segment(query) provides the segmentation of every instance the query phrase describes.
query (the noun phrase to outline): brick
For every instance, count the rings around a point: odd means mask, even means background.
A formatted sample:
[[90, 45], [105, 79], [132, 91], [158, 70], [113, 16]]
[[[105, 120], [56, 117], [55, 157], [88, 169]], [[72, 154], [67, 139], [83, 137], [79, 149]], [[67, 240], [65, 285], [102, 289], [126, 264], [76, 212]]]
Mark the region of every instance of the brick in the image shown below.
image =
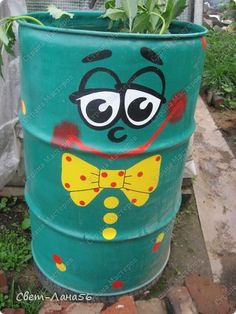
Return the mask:
[[0, 270], [0, 292], [4, 293], [8, 293], [8, 286], [6, 276], [4, 272], [5, 271]]
[[167, 314], [167, 311], [164, 302], [157, 298], [153, 298], [151, 299], [146, 301], [142, 300], [138, 301], [135, 302], [137, 309], [137, 313], [140, 314]]
[[39, 312], [39, 314], [61, 314], [61, 312], [63, 309], [63, 305], [62, 305], [58, 302], [49, 301], [45, 301], [42, 307]]
[[174, 286], [169, 289], [166, 296], [171, 304], [175, 314], [198, 314], [198, 312], [195, 306], [187, 288], [182, 286]]
[[6, 308], [2, 310], [2, 313], [5, 314], [25, 314], [25, 310], [23, 309]]
[[100, 313], [102, 314], [138, 314], [134, 301], [132, 296], [124, 296], [120, 298], [119, 298], [117, 302], [105, 310]]
[[104, 304], [102, 303], [81, 303], [63, 302], [49, 301], [45, 301], [45, 302], [42, 308], [40, 309], [39, 314], [75, 314], [79, 313], [88, 314], [96, 314], [100, 313], [104, 306]]
[[228, 314], [230, 310], [230, 306], [227, 295], [227, 291], [226, 287], [220, 284], [214, 282], [209, 278], [202, 276], [198, 274], [190, 274], [185, 280], [185, 284], [188, 289], [190, 294], [192, 298], [196, 304], [197, 310], [202, 314]]
[[61, 314], [76, 314], [80, 313], [87, 314], [99, 314], [105, 305], [102, 303], [71, 303], [68, 307], [61, 312]]

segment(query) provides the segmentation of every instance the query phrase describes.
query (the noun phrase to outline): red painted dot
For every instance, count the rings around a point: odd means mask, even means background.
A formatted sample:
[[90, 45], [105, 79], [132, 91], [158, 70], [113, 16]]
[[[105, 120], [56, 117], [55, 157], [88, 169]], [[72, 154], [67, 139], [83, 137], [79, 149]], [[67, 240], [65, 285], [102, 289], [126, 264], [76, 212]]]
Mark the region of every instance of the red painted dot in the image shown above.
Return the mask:
[[139, 171], [141, 172], [138, 172], [137, 176], [140, 177], [144, 176], [143, 175], [143, 172]]
[[203, 36], [201, 39], [202, 44], [202, 48], [205, 49], [206, 49], [207, 45], [206, 38]]
[[149, 192], [153, 191], [153, 187], [149, 187], [148, 191], [149, 189]]
[[159, 243], [155, 243], [152, 249], [152, 252], [156, 253], [160, 247], [161, 243], [162, 242], [157, 242]]
[[117, 183], [116, 182], [112, 182], [111, 185], [112, 187], [116, 187]]
[[102, 178], [103, 176], [104, 178], [108, 176], [109, 175], [105, 172], [102, 172], [101, 176], [102, 174]]
[[131, 200], [132, 203], [136, 203], [137, 202], [137, 198], [136, 200], [135, 198]]
[[124, 174], [124, 171], [119, 171], [118, 175], [120, 176], [124, 176], [125, 172]]
[[65, 187], [68, 188], [70, 188], [70, 184], [69, 183], [65, 183]]
[[97, 192], [95, 193], [99, 192], [100, 189], [98, 188], [94, 188], [94, 192]]
[[157, 156], [156, 159], [156, 161], [160, 161], [160, 156]]
[[52, 254], [52, 257], [55, 262], [55, 263], [60, 264], [62, 264], [62, 260], [59, 255], [54, 254], [53, 256]]
[[85, 202], [82, 200], [78, 203], [83, 206], [85, 205]]
[[87, 180], [86, 179], [86, 176], [82, 175], [81, 177], [80, 175], [80, 179], [83, 181]]
[[112, 284], [112, 288], [115, 289], [120, 289], [124, 286], [124, 282], [120, 280], [116, 280], [118, 281], [114, 281]]
[[67, 156], [66, 159], [69, 163], [72, 159], [70, 156]]

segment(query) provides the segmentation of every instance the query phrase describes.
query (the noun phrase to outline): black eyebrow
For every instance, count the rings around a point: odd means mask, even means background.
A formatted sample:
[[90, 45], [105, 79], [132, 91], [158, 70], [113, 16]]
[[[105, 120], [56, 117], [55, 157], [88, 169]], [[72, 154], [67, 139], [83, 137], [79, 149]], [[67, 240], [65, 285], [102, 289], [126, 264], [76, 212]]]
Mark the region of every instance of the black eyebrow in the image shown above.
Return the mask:
[[163, 65], [163, 61], [161, 60], [160, 56], [151, 49], [146, 47], [142, 47], [140, 51], [142, 56], [146, 59], [150, 61], [155, 64], [162, 65]]
[[93, 62], [107, 58], [111, 57], [112, 55], [112, 51], [110, 50], [102, 50], [98, 51], [89, 55], [82, 59], [82, 62], [85, 63]]

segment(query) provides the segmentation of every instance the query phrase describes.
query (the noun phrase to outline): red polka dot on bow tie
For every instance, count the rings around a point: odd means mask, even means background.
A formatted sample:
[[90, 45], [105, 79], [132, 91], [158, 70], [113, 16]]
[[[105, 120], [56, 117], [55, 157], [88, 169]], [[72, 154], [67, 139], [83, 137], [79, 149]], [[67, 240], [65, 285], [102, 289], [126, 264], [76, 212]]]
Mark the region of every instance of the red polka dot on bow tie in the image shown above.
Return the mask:
[[82, 206], [86, 205], [84, 204], [86, 203], [82, 200], [78, 203]]
[[149, 187], [148, 191], [150, 192], [153, 191], [153, 187]]
[[117, 183], [116, 182], [112, 182], [111, 185], [111, 187], [116, 187]]
[[156, 161], [160, 161], [160, 156], [157, 156], [156, 159]]
[[69, 163], [72, 159], [70, 156], [67, 156], [66, 159]]
[[132, 203], [136, 203], [137, 202], [137, 198], [136, 200], [135, 198], [131, 200]]
[[70, 184], [69, 183], [65, 183], [65, 187], [68, 188], [70, 188]]
[[98, 188], [94, 188], [94, 192], [97, 192], [95, 193], [99, 192], [100, 189]]
[[118, 175], [120, 176], [124, 176], [125, 172], [124, 174], [124, 171], [119, 171]]
[[106, 178], [108, 175], [106, 172], [102, 172], [101, 176], [102, 174], [102, 177]]
[[59, 255], [55, 254], [53, 255], [52, 256], [52, 257], [55, 262], [55, 263], [60, 264], [62, 263], [62, 260]]
[[81, 177], [80, 175], [80, 179], [83, 181], [87, 180], [86, 179], [86, 176], [82, 175]]
[[120, 280], [116, 280], [118, 281], [114, 281], [112, 284], [112, 288], [115, 289], [120, 289], [124, 286], [124, 282]]
[[140, 177], [144, 176], [143, 175], [143, 172], [141, 171], [139, 172], [138, 172], [137, 176]]

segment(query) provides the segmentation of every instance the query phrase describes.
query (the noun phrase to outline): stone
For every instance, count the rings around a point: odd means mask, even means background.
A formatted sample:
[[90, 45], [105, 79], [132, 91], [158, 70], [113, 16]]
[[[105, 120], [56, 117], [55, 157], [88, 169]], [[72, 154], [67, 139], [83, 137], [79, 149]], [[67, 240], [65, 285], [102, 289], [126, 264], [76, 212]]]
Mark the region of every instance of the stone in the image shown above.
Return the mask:
[[5, 293], [9, 292], [8, 291], [8, 288], [7, 279], [5, 274], [4, 271], [0, 270], [0, 292]]
[[227, 291], [226, 287], [220, 284], [214, 282], [210, 279], [206, 277], [199, 274], [192, 274], [185, 278], [185, 284], [190, 294], [196, 305], [198, 311], [202, 314], [228, 314], [230, 310], [230, 306], [227, 295]]
[[215, 108], [220, 109], [222, 109], [222, 105], [223, 106], [225, 101], [223, 97], [216, 94], [213, 94], [212, 100], [212, 104]]
[[167, 312], [165, 304], [160, 299], [156, 298], [153, 298], [149, 300], [140, 300], [135, 302], [137, 309], [137, 313], [140, 314], [167, 314]]
[[[6, 308], [2, 310], [2, 313], [5, 314], [25, 314], [25, 310], [23, 309]], [[0, 312], [1, 314], [1, 310]]]
[[198, 312], [195, 306], [187, 288], [182, 286], [174, 286], [169, 289], [166, 296], [171, 304], [175, 314], [198, 314]]
[[119, 298], [117, 302], [111, 306], [102, 311], [101, 314], [138, 314], [137, 309], [132, 296], [124, 296], [120, 298]]

